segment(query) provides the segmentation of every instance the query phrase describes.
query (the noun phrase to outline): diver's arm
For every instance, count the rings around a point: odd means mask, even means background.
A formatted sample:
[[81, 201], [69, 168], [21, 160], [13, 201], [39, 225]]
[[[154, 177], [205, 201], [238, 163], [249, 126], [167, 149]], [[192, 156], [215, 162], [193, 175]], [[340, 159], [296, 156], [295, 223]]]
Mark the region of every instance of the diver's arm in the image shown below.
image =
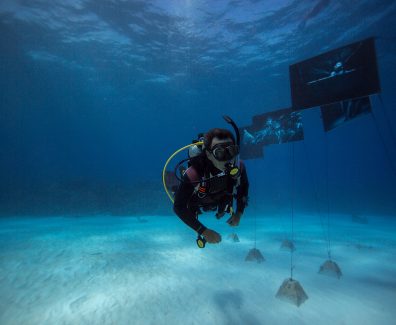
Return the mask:
[[242, 161], [240, 162], [241, 166], [241, 169], [240, 184], [237, 189], [237, 210], [236, 212], [241, 215], [243, 214], [244, 210], [247, 205], [248, 197], [249, 184], [247, 175], [246, 168]]
[[195, 213], [188, 208], [188, 203], [194, 191], [194, 187], [191, 183], [186, 174], [184, 177], [184, 181], [180, 184], [178, 189], [175, 194], [174, 205], [173, 207], [174, 211], [181, 220], [191, 228], [196, 231], [201, 235], [207, 228], [197, 219]]

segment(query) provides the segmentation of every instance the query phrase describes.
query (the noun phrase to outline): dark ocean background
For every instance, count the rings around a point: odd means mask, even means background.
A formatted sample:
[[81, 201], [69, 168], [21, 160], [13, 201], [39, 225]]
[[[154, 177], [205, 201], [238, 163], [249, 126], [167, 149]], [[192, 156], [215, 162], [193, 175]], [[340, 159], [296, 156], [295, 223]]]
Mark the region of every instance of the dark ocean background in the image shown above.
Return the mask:
[[376, 95], [371, 96], [373, 113], [358, 118], [326, 134], [323, 130], [319, 107], [303, 111], [305, 140], [294, 144], [295, 189], [292, 191], [292, 144], [273, 145], [265, 148], [264, 158], [246, 161], [250, 183], [250, 213], [266, 214], [289, 209], [293, 191], [295, 208], [308, 213], [330, 203], [330, 213], [396, 215], [395, 85], [396, 81], [396, 1], [291, 1], [104, 1], [100, 0], [48, 1], [2, 0], [0, 6], [0, 213], [4, 216], [27, 215], [89, 215], [102, 214], [125, 215], [172, 215], [172, 207], [162, 187], [161, 171], [167, 158], [179, 148], [190, 143], [198, 134], [214, 127], [229, 127], [221, 117], [226, 113], [240, 126], [250, 125], [252, 116], [291, 106], [289, 75], [289, 65], [327, 51], [371, 36], [375, 37], [381, 88], [381, 99]]

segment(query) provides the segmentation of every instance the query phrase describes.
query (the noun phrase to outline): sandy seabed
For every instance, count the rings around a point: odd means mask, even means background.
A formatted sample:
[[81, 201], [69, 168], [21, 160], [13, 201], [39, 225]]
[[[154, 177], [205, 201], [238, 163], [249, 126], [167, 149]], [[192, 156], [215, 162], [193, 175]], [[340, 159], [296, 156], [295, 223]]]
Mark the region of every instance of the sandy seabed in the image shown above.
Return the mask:
[[[0, 324], [156, 324], [244, 324], [322, 324], [396, 324], [396, 218], [368, 216], [368, 224], [353, 223], [350, 216], [339, 215], [331, 217], [330, 228], [317, 217], [306, 215], [296, 215], [294, 239], [296, 250], [293, 255], [294, 271], [293, 277], [300, 282], [309, 298], [299, 308], [274, 296], [284, 280], [290, 276], [290, 252], [279, 250], [282, 240], [291, 236], [288, 216], [261, 217], [257, 215], [257, 247], [266, 259], [263, 263], [245, 262], [245, 257], [254, 245], [254, 219], [251, 215], [242, 220], [240, 227], [234, 229], [225, 224], [226, 218], [219, 221], [212, 216], [205, 216], [201, 219], [205, 225], [220, 232], [223, 238], [222, 243], [201, 249], [196, 246], [194, 232], [188, 228], [175, 216], [116, 217], [110, 216], [80, 217], [76, 216], [54, 217], [9, 217], [0, 219]], [[341, 279], [318, 274], [319, 267], [327, 260], [326, 236], [329, 228], [331, 253], [343, 272]], [[228, 235], [236, 232], [241, 242], [234, 242], [228, 239]]]

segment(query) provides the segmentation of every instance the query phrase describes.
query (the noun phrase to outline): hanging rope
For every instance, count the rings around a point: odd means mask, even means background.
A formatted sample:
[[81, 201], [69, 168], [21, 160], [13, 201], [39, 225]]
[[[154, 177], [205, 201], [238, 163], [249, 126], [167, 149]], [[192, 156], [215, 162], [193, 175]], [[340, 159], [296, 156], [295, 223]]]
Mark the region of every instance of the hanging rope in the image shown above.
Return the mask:
[[[291, 194], [291, 237], [293, 245], [294, 243], [294, 201], [295, 173], [295, 167], [294, 146], [294, 142], [292, 142], [292, 148], [291, 146], [292, 152], [291, 156], [292, 160], [291, 168], [292, 170], [292, 175]], [[290, 262], [290, 270], [291, 274], [290, 279], [293, 279], [293, 268], [294, 270], [293, 259], [294, 251], [295, 250], [291, 249]]]
[[385, 119], [386, 120], [390, 135], [391, 135], [392, 140], [394, 148], [396, 148], [396, 144], [395, 135], [394, 135], [392, 126], [390, 121], [392, 120], [389, 117], [387, 108], [384, 103], [382, 98], [381, 94], [378, 94], [378, 97], [380, 102], [382, 106], [382, 111], [384, 115]]
[[326, 191], [327, 211], [327, 247], [328, 257], [330, 261], [331, 259], [331, 251], [330, 246], [331, 248], [330, 241], [330, 211], [329, 184], [329, 165], [328, 161], [329, 149], [328, 142], [327, 133], [325, 133], [325, 151], [326, 151], [325, 155], [325, 159], [326, 187]]
[[396, 178], [396, 171], [392, 160], [384, 139], [380, 130], [378, 123], [372, 110], [371, 111], [371, 115], [375, 125], [381, 142], [384, 148], [385, 154], [387, 158], [394, 177]]
[[284, 240], [288, 240], [289, 237], [288, 232], [288, 221], [287, 216], [282, 213], [280, 215], [281, 224], [283, 233], [283, 238]]
[[319, 200], [319, 185], [316, 183], [310, 158], [308, 155], [308, 151], [306, 145], [305, 140], [303, 140], [305, 153], [308, 167], [308, 171], [311, 176], [311, 180], [314, 193], [315, 204], [316, 212], [319, 217], [320, 223], [321, 225], [322, 235], [326, 242], [327, 244], [328, 240], [327, 235], [323, 219], [323, 215], [320, 207]]
[[256, 219], [256, 214], [254, 214], [254, 249], [256, 249], [256, 230], [257, 232], [256, 228], [257, 230]]

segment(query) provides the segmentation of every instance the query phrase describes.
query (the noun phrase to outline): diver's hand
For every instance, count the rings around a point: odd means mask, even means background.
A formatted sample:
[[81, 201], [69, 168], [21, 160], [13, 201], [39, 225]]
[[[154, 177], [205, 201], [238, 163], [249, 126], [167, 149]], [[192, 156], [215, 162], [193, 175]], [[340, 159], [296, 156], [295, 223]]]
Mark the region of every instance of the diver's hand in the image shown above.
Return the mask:
[[218, 219], [222, 218], [225, 214], [227, 212], [223, 211], [221, 212], [216, 213], [216, 218]]
[[239, 225], [241, 216], [242, 216], [242, 214], [237, 212], [238, 213], [232, 213], [231, 217], [227, 220], [227, 222], [231, 227], [235, 227]]
[[221, 240], [221, 235], [218, 233], [212, 230], [208, 229], [206, 229], [202, 234], [205, 239], [208, 243], [219, 243]]

